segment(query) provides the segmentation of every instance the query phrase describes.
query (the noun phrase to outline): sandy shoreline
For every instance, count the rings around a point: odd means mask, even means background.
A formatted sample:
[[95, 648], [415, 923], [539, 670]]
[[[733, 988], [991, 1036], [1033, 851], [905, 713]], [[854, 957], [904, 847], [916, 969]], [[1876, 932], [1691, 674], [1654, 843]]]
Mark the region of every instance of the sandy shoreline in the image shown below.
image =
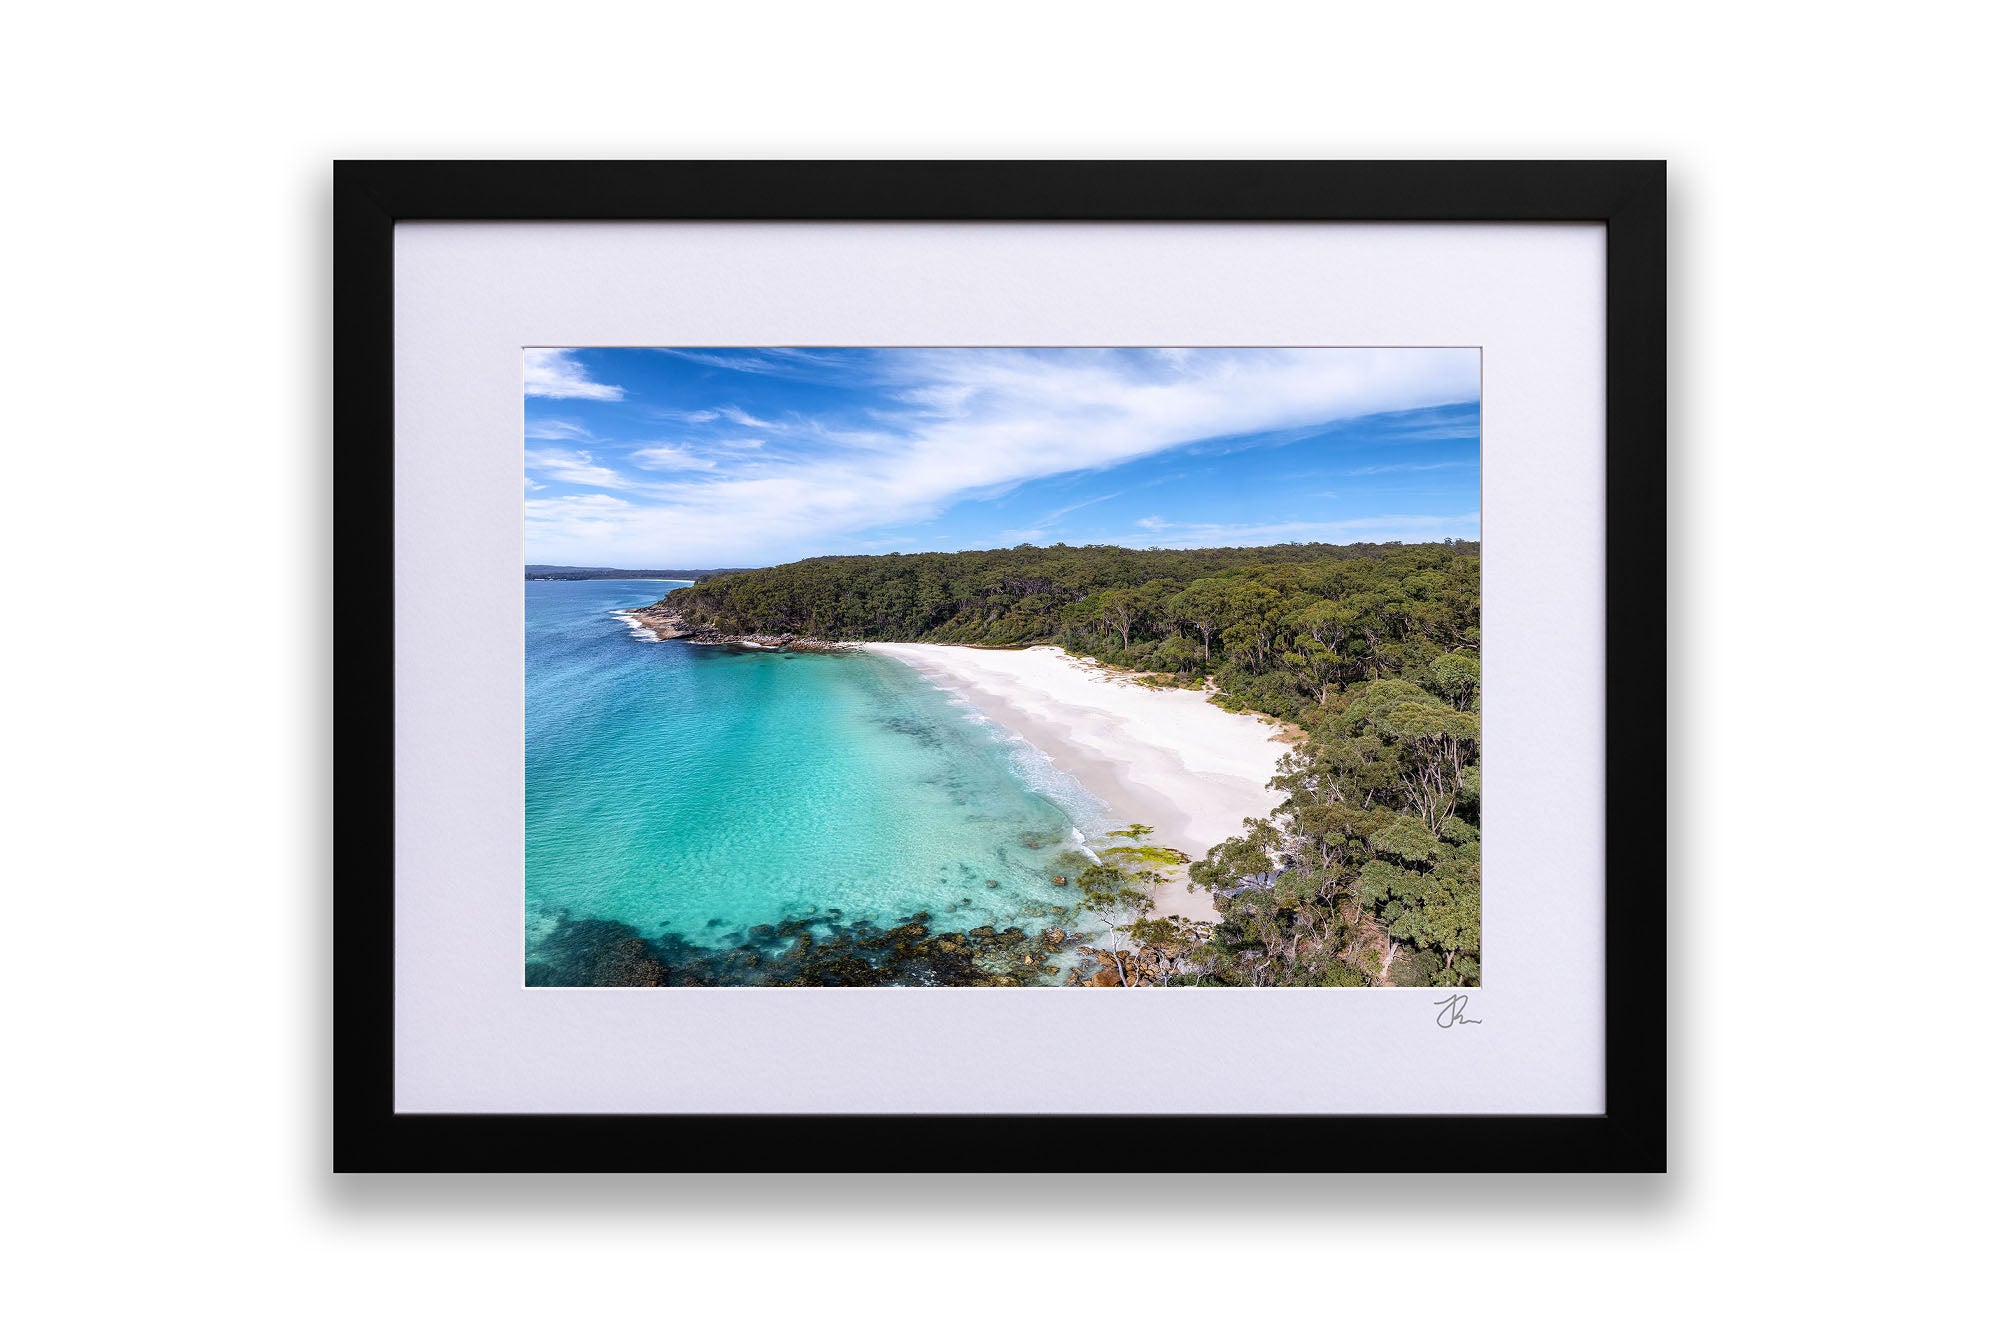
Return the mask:
[[[1263, 719], [1216, 708], [1201, 691], [1150, 688], [1049, 646], [1007, 651], [931, 644], [871, 643], [866, 648], [905, 662], [938, 683], [960, 691], [986, 718], [1019, 734], [1110, 806], [1117, 823], [1138, 822], [1155, 827], [1154, 840], [1200, 859], [1213, 845], [1240, 832], [1243, 818], [1269, 815], [1281, 796], [1265, 787], [1288, 748], [1277, 726]], [[1186, 892], [1183, 875], [1155, 895], [1160, 910], [1202, 920], [1216, 918], [1208, 895]]]

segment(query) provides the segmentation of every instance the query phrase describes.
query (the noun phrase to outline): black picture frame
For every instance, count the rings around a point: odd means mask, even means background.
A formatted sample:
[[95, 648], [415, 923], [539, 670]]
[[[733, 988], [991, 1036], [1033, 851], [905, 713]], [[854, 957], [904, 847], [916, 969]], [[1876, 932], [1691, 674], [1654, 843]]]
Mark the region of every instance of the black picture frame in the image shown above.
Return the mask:
[[1656, 161], [900, 162], [351, 161], [334, 164], [336, 535], [336, 835], [333, 1166], [336, 1171], [676, 1171], [764, 1161], [769, 1115], [396, 1114], [393, 1108], [394, 847], [393, 238], [397, 222], [423, 220], [1594, 222], [1606, 225], [1606, 913], [1605, 1107], [1601, 1115], [1314, 1116], [800, 1115], [827, 1160], [920, 1163], [925, 1170], [1057, 1158], [1081, 1130], [1114, 1119], [1126, 1146], [1143, 1151], [1194, 1120], [1229, 1136], [1234, 1168], [1297, 1171], [1320, 1141], [1324, 1168], [1353, 1168], [1353, 1133], [1381, 1129], [1423, 1138], [1427, 1171], [1664, 1171], [1666, 1167], [1666, 164]]

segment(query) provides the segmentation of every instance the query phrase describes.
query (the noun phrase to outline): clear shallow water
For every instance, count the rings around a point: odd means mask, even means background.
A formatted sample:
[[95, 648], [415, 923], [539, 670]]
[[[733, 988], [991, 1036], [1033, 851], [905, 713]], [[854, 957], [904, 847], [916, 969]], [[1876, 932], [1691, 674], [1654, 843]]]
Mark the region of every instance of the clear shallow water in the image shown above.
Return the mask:
[[1033, 921], [1051, 906], [1073, 901], [1049, 881], [1055, 856], [1076, 831], [1095, 836], [1108, 822], [1102, 806], [1039, 755], [900, 662], [873, 654], [794, 654], [643, 641], [610, 613], [656, 600], [672, 584], [656, 581], [526, 582], [527, 916], [529, 958], [563, 916], [623, 921], [646, 939], [670, 932], [704, 947], [737, 944], [749, 927], [827, 913], [886, 925], [924, 909], [937, 930]]

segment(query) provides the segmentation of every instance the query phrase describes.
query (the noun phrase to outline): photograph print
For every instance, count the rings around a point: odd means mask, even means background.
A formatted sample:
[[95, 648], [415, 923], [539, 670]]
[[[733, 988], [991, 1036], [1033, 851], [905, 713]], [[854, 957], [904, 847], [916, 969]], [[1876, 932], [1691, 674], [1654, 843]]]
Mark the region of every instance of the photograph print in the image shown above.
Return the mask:
[[1472, 987], [1480, 983], [1480, 350], [1473, 348], [542, 348], [524, 349], [526, 981], [529, 986]]

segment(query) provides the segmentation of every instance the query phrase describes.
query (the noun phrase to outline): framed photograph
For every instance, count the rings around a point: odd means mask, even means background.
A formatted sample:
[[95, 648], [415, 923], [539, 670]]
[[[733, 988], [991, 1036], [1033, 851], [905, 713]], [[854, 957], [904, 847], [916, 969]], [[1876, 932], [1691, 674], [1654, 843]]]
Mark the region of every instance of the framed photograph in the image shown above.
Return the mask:
[[[861, 1169], [1032, 1171], [1091, 1133], [1199, 1170], [1207, 1134], [1232, 1133], [1232, 1170], [1665, 1170], [1665, 166], [1659, 162], [903, 163], [341, 163], [336, 166], [337, 653], [336, 1170], [775, 1170], [772, 1116]], [[1371, 1162], [1351, 1150], [1376, 1128], [1424, 1151]]]

